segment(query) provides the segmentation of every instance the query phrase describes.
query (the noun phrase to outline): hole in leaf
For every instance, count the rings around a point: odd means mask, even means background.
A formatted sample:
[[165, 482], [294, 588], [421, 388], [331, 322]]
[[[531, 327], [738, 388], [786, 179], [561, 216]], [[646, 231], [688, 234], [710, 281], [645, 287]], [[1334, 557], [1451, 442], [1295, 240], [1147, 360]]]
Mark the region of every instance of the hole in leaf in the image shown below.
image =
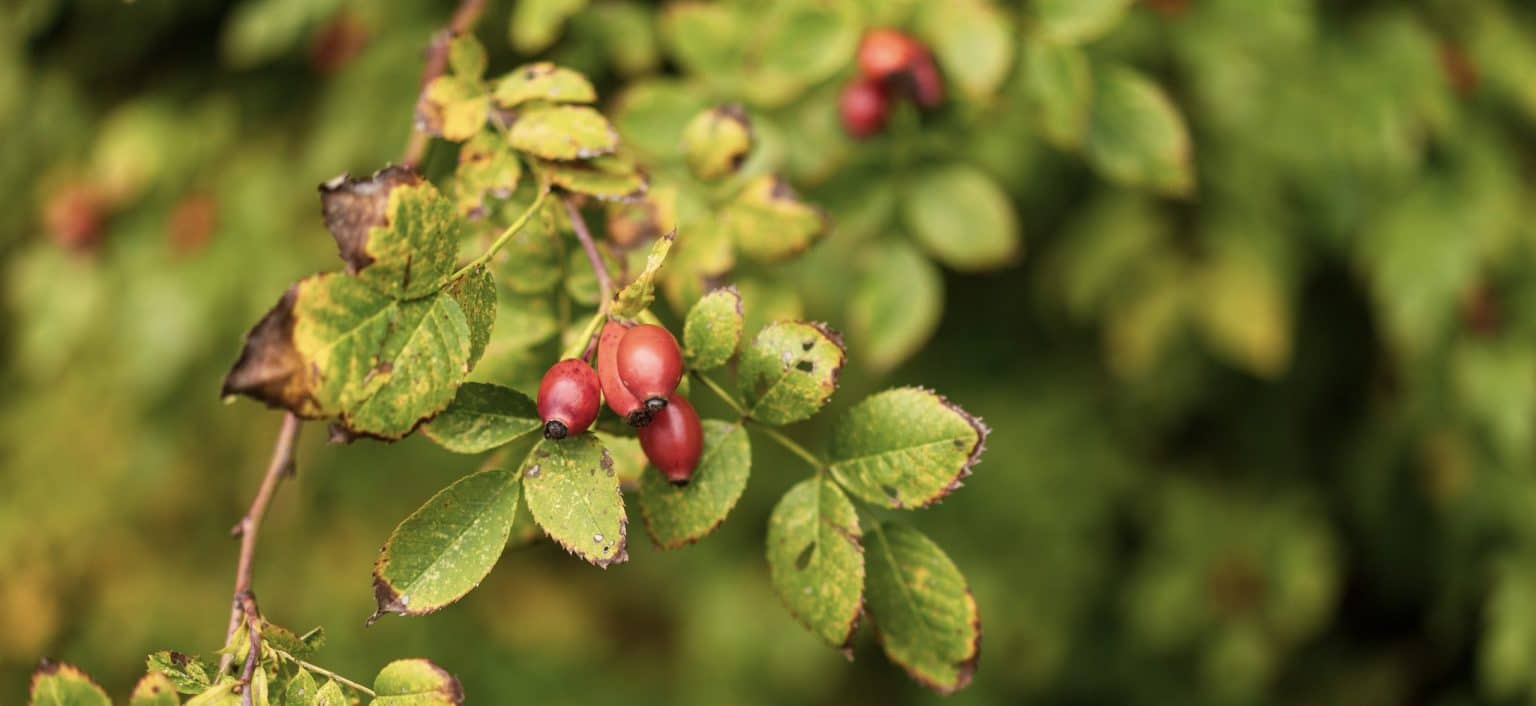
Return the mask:
[[815, 339], [806, 339], [802, 344], [802, 350], [808, 352], [814, 347], [815, 343]]
[[900, 498], [897, 489], [889, 485], [882, 485], [881, 489], [891, 502], [894, 505], [900, 505]]
[[807, 544], [804, 548], [798, 555], [795, 561], [796, 570], [803, 570], [807, 568], [814, 553], [816, 544], [813, 542]]
[[810, 373], [814, 371], [814, 363], [808, 360], [802, 360], [796, 364], [795, 368], [801, 372]]

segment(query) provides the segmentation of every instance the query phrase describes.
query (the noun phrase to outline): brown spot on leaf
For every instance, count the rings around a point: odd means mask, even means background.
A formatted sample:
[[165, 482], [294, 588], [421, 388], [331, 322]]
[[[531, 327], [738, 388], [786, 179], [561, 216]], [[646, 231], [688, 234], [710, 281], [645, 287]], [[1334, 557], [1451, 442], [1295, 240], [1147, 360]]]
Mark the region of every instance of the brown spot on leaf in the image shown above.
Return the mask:
[[388, 166], [366, 179], [353, 179], [346, 173], [320, 185], [322, 209], [326, 225], [336, 240], [340, 256], [346, 264], [349, 273], [356, 274], [374, 262], [374, 258], [368, 254], [369, 236], [372, 228], [388, 226], [389, 195], [395, 187], [415, 185], [423, 180], [413, 170], [400, 166]]
[[242, 352], [224, 380], [221, 393], [225, 396], [240, 394], [262, 401], [270, 406], [283, 408], [302, 416], [312, 418], [320, 415], [319, 406], [312, 397], [313, 381], [304, 358], [294, 346], [293, 337], [295, 320], [293, 310], [299, 285], [294, 285], [284, 292], [278, 302], [247, 334]]

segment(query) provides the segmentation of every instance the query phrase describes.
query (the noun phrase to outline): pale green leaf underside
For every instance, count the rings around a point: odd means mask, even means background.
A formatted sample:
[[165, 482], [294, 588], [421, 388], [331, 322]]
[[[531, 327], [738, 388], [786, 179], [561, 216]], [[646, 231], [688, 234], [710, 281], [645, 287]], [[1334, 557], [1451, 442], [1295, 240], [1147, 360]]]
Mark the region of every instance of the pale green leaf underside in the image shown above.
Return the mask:
[[781, 321], [766, 325], [742, 352], [739, 367], [739, 387], [750, 415], [757, 420], [774, 425], [793, 423], [811, 417], [825, 405], [835, 390], [839, 373], [845, 359], [845, 353], [840, 339], [823, 326], [805, 322]]
[[534, 401], [517, 391], [494, 384], [469, 382], [462, 385], [447, 408], [422, 427], [426, 436], [446, 449], [459, 453], [477, 453], [489, 450], [539, 432], [543, 426]]
[[767, 556], [772, 584], [787, 608], [795, 618], [830, 646], [847, 649], [857, 627], [863, 592], [865, 568], [857, 512], [840, 490], [828, 480], [812, 478], [800, 482], [787, 492], [772, 511], [767, 532]]
[[479, 584], [495, 564], [507, 542], [516, 513], [519, 485], [514, 471], [491, 468], [462, 478], [430, 498], [424, 505], [404, 520], [391, 535], [375, 564], [375, 592], [379, 613], [390, 612], [405, 615], [428, 614], [458, 600]]
[[850, 492], [870, 502], [901, 509], [924, 507], [954, 490], [980, 457], [987, 428], [977, 419], [933, 391], [910, 387], [889, 390], [870, 396], [846, 411], [834, 422], [828, 460], [833, 474]]
[[726, 518], [744, 491], [750, 474], [751, 452], [748, 434], [741, 425], [707, 419], [703, 423], [703, 448], [700, 460], [690, 483], [683, 487], [672, 486], [655, 469], [649, 469], [641, 476], [639, 504], [648, 532], [656, 543], [664, 548], [677, 548], [694, 542], [714, 531]]
[[594, 434], [583, 434], [557, 441], [547, 439], [540, 442], [524, 462], [523, 470], [525, 501], [533, 517], [548, 535], [568, 551], [600, 567], [627, 560], [627, 519], [618, 479], [611, 459]]
[[405, 659], [392, 662], [384, 667], [375, 679], [373, 688], [377, 695], [370, 706], [457, 706], [463, 702], [463, 692], [458, 680], [440, 667], [424, 659]]
[[562, 105], [558, 106], [538, 106], [525, 109], [518, 114], [509, 131], [509, 143], [516, 149], [545, 159], [560, 160], [585, 159], [613, 152], [618, 144], [618, 135], [605, 117], [591, 107]]
[[71, 665], [60, 663], [48, 663], [38, 669], [33, 675], [30, 693], [30, 706], [112, 706], [107, 694], [83, 672]]
[[939, 547], [916, 529], [893, 523], [883, 523], [866, 537], [867, 576], [866, 606], [877, 627], [879, 639], [888, 657], [907, 671], [915, 679], [942, 693], [950, 693], [968, 685], [975, 670], [980, 648], [980, 623], [977, 605], [963, 575]]
[[743, 332], [743, 314], [741, 296], [733, 286], [712, 291], [697, 301], [689, 311], [685, 319], [683, 341], [685, 359], [691, 369], [707, 371], [724, 365], [736, 354]]

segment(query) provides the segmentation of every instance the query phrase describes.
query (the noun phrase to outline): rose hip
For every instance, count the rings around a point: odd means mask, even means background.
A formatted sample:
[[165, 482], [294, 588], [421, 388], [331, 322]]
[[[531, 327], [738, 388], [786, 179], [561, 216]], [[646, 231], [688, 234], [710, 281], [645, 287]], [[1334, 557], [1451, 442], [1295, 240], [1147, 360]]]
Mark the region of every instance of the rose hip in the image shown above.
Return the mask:
[[638, 398], [627, 389], [621, 381], [618, 374], [617, 357], [620, 342], [630, 328], [618, 321], [608, 320], [600, 333], [597, 354], [597, 371], [601, 389], [607, 404], [612, 411], [632, 426], [641, 427], [649, 423], [650, 415]]
[[622, 337], [617, 348], [617, 374], [624, 387], [644, 404], [646, 410], [654, 414], [666, 406], [668, 398], [677, 387], [683, 372], [682, 354], [676, 339], [664, 327], [648, 324], [641, 324], [629, 329]]
[[600, 387], [597, 373], [584, 361], [572, 358], [559, 361], [548, 370], [542, 380], [538, 391], [537, 408], [544, 425], [544, 434], [546, 438], [558, 440], [585, 432], [595, 420], [599, 409]]
[[679, 394], [672, 394], [666, 407], [655, 413], [650, 424], [637, 432], [642, 449], [650, 461], [670, 483], [676, 486], [683, 486], [689, 483], [700, 458], [702, 450], [702, 428], [696, 412], [686, 398]]

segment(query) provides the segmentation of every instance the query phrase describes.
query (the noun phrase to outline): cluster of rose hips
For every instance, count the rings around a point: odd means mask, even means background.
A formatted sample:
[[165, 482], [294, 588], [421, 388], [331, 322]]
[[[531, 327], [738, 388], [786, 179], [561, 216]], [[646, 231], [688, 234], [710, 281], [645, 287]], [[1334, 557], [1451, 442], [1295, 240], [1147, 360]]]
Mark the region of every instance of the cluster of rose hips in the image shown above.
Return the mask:
[[537, 408], [544, 425], [544, 437], [556, 440], [585, 432], [596, 420], [601, 400], [605, 400], [611, 410], [635, 429], [647, 459], [675, 486], [687, 485], [702, 453], [702, 429], [698, 416], [686, 398], [675, 391], [683, 373], [682, 355], [675, 337], [663, 327], [649, 324], [629, 325], [610, 319], [599, 334], [596, 371], [584, 360], [575, 357], [559, 361], [546, 372], [538, 389]]
[[856, 59], [861, 74], [843, 89], [839, 102], [841, 120], [845, 131], [854, 138], [863, 139], [881, 131], [885, 127], [894, 97], [909, 97], [922, 109], [936, 108], [943, 101], [945, 89], [932, 55], [925, 45], [914, 37], [893, 29], [870, 30], [862, 39]]

